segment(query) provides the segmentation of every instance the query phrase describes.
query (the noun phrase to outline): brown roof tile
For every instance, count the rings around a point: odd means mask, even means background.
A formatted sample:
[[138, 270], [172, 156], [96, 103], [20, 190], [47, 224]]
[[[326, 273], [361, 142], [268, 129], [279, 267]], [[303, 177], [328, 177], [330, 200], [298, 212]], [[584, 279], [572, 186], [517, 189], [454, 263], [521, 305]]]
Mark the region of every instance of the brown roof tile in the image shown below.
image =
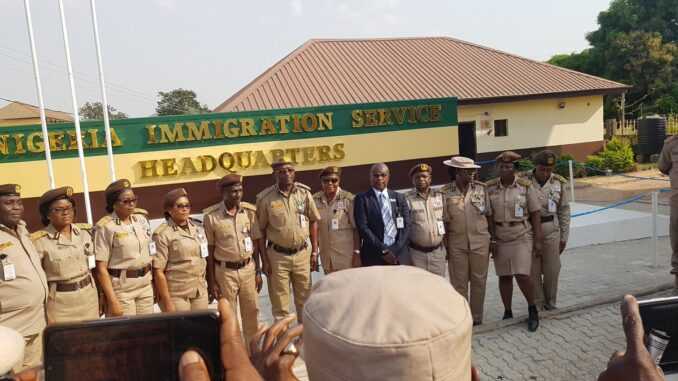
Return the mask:
[[[39, 118], [40, 114], [39, 107], [32, 105], [16, 101], [12, 101], [0, 109], [0, 120], [28, 119], [31, 118]], [[64, 112], [45, 109], [45, 116], [49, 119], [55, 119], [61, 121], [73, 121], [72, 115]]]
[[271, 67], [246, 86], [216, 108], [214, 112], [242, 111], [403, 100], [447, 97], [456, 96], [461, 104], [549, 96], [563, 96], [580, 94], [619, 93], [629, 87], [623, 84], [539, 62], [478, 45], [447, 37], [427, 38], [366, 39], [360, 40], [310, 40]]

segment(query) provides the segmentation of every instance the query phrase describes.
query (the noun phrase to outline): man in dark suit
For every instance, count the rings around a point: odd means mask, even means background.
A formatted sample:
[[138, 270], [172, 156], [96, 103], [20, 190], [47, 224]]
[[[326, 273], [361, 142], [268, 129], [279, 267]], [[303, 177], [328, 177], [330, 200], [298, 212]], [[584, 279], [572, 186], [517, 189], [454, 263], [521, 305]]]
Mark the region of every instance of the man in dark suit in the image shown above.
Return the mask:
[[383, 163], [372, 165], [370, 172], [371, 189], [356, 196], [354, 203], [355, 222], [362, 242], [360, 251], [362, 266], [385, 265], [395, 265], [401, 263], [405, 259], [410, 228], [410, 210], [404, 195], [387, 189], [390, 176], [389, 168]]

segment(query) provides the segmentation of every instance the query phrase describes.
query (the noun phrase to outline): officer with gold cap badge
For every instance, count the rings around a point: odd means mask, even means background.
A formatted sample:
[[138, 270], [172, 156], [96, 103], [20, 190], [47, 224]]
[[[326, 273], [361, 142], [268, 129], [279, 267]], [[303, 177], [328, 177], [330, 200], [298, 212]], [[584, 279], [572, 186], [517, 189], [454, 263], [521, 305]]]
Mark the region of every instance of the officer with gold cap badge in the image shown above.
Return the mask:
[[152, 237], [156, 247], [157, 252], [153, 259], [153, 279], [162, 311], [167, 312], [197, 310], [208, 309], [208, 296], [205, 276], [206, 272], [206, 258], [208, 254], [206, 234], [201, 224], [190, 217], [191, 207], [187, 192], [184, 188], [178, 188], [170, 191], [164, 196], [163, 204], [166, 221], [155, 230]]
[[252, 204], [242, 201], [243, 195], [243, 176], [233, 173], [220, 178], [217, 187], [221, 194], [222, 202], [205, 210], [204, 224], [210, 253], [208, 260], [208, 281], [211, 297], [216, 298], [225, 297], [235, 310], [238, 301], [241, 313], [243, 332], [247, 344], [258, 330], [258, 293], [261, 289], [262, 283], [259, 247], [255, 243], [252, 235], [256, 230], [256, 208]]
[[35, 232], [30, 236], [42, 260], [42, 264], [47, 277], [49, 288], [49, 296], [47, 302], [47, 323], [56, 323], [99, 319], [99, 303], [97, 289], [91, 272], [95, 267], [94, 249], [90, 232], [92, 227], [87, 224], [75, 224], [75, 202], [72, 196], [74, 190], [69, 186], [49, 190], [41, 196], [38, 202], [40, 215], [45, 228]]
[[291, 282], [294, 294], [294, 303], [300, 320], [303, 306], [310, 293], [311, 281], [311, 271], [318, 271], [318, 222], [320, 216], [309, 187], [295, 181], [295, 170], [292, 162], [280, 158], [271, 165], [276, 183], [257, 194], [257, 213], [258, 227], [253, 238], [258, 239], [262, 256], [264, 272], [268, 277], [269, 296], [271, 300], [273, 318], [279, 320], [289, 315], [289, 290]]
[[443, 277], [446, 271], [446, 252], [443, 240], [445, 233], [445, 228], [443, 218], [443, 194], [439, 191], [430, 189], [432, 178], [432, 169], [430, 165], [421, 162], [410, 169], [409, 175], [415, 188], [405, 195], [410, 208], [411, 222], [411, 228], [409, 238], [409, 255], [413, 265]]
[[492, 217], [489, 199], [485, 184], [474, 179], [477, 169], [481, 167], [476, 165], [472, 159], [460, 156], [456, 156], [442, 163], [447, 166], [451, 181], [441, 189], [445, 197], [445, 215], [444, 219], [447, 227], [447, 248], [449, 256], [449, 272], [451, 282], [455, 289], [470, 302], [474, 325], [482, 324], [486, 283], [489, 261], [490, 234], [488, 228]]
[[42, 357], [42, 331], [46, 325], [45, 314], [45, 305], [48, 292], [47, 280], [41, 265], [39, 256], [31, 240], [24, 221], [22, 220], [24, 209], [20, 194], [20, 186], [15, 184], [2, 184], [0, 190], [0, 325], [16, 330], [23, 336], [26, 345], [23, 359], [20, 365], [15, 367], [15, 371], [39, 365]]
[[142, 215], [135, 212], [137, 198], [128, 179], [121, 179], [112, 183], [105, 189], [106, 209], [110, 214], [103, 217], [96, 223], [94, 242], [97, 265], [97, 275], [107, 302], [106, 316], [136, 315], [152, 313], [154, 298], [151, 267], [152, 257], [157, 254], [156, 244], [151, 239], [150, 225]]
[[555, 153], [549, 150], [540, 151], [533, 160], [537, 168], [527, 174], [526, 178], [532, 182], [532, 187], [537, 193], [541, 206], [540, 218], [544, 239], [541, 252], [533, 258], [531, 278], [535, 288], [536, 305], [540, 305], [546, 310], [556, 309], [556, 301], [558, 286], [558, 279], [561, 266], [560, 255], [566, 247], [569, 234], [570, 220], [570, 207], [566, 189], [567, 180], [560, 175], [553, 173], [557, 159]]
[[500, 154], [496, 159], [499, 172], [499, 177], [488, 182], [487, 187], [493, 219], [490, 225], [491, 243], [491, 250], [499, 283], [500, 294], [505, 308], [504, 319], [513, 318], [512, 309], [513, 279], [514, 276], [528, 304], [528, 330], [532, 332], [537, 330], [539, 323], [538, 312], [535, 304], [534, 287], [530, 278], [531, 270], [531, 261], [533, 252], [540, 253], [543, 242], [543, 234], [541, 228], [540, 212], [541, 208], [536, 192], [530, 181], [516, 176], [514, 162], [522, 157], [513, 151], [507, 151]]
[[341, 168], [334, 166], [328, 166], [321, 171], [320, 176], [322, 191], [315, 193], [313, 198], [318, 208], [321, 218], [318, 224], [320, 253], [321, 261], [325, 274], [353, 267], [360, 267], [360, 241], [354, 219], [354, 195], [340, 187], [341, 175]]

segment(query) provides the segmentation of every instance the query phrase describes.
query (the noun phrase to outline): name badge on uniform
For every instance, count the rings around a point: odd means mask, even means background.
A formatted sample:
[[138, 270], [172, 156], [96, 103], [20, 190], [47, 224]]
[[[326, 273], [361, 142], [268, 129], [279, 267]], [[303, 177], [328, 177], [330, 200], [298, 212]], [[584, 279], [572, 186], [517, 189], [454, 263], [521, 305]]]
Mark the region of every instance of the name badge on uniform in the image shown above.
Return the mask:
[[338, 230], [339, 230], [339, 220], [337, 218], [333, 218], [331, 221], [331, 230], [335, 231]]
[[548, 212], [553, 213], [554, 213], [557, 211], [557, 207], [556, 203], [553, 199], [549, 198], [548, 201]]
[[397, 229], [401, 229], [404, 228], [404, 218], [399, 216], [399, 217], [396, 218], [396, 227]]
[[304, 228], [308, 226], [308, 222], [306, 216], [302, 214], [299, 214], [299, 219], [301, 227]]
[[445, 229], [444, 222], [439, 220], [438, 219], [437, 224], [438, 234], [440, 235], [444, 235], [445, 233]]
[[15, 279], [16, 279], [16, 272], [14, 264], [13, 264], [6, 261], [2, 263], [2, 270], [3, 280], [6, 281], [11, 281]]
[[253, 242], [251, 238], [252, 237], [245, 237], [244, 242], [245, 251], [248, 252], [248, 253], [253, 251]]
[[203, 241], [203, 242], [200, 243], [200, 253], [202, 258], [204, 258], [208, 257], [209, 254], [208, 249], [208, 243]]
[[442, 197], [438, 196], [439, 197], [435, 197], [432, 201], [432, 205], [435, 207], [441, 207], [443, 206]]
[[515, 206], [515, 217], [524, 217], [524, 210], [520, 203], [516, 203]]
[[149, 246], [148, 244], [149, 250], [149, 254], [151, 255], [155, 255], [157, 254], [157, 250], [156, 243], [153, 241], [149, 241]]
[[95, 268], [95, 256], [93, 255], [86, 255], [87, 259], [88, 269], [91, 270]]

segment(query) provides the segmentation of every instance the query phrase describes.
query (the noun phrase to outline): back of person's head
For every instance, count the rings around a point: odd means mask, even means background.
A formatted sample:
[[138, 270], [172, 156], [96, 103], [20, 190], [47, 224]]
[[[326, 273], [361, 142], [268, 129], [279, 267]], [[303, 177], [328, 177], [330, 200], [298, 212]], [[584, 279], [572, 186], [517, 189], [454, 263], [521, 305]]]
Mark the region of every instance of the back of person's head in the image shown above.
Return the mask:
[[472, 321], [468, 304], [445, 279], [420, 269], [408, 266], [376, 266], [335, 272], [322, 279], [315, 286], [303, 310], [304, 334], [304, 357], [311, 381], [429, 380], [444, 381], [471, 380], [471, 343]]

